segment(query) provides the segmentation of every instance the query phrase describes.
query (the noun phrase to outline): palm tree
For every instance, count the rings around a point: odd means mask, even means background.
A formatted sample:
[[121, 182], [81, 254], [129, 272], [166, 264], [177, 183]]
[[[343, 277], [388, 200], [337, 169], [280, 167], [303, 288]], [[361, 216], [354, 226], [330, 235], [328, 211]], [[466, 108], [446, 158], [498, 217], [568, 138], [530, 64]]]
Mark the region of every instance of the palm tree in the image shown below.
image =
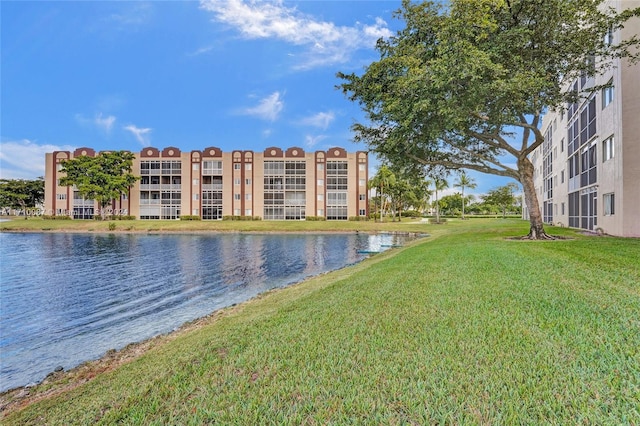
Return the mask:
[[454, 187], [460, 187], [462, 192], [462, 219], [465, 220], [464, 210], [465, 206], [464, 197], [464, 192], [465, 188], [473, 189], [477, 187], [475, 180], [472, 177], [468, 176], [464, 170], [461, 170], [458, 177], [458, 181], [454, 182]]
[[[382, 222], [382, 211], [384, 208], [384, 193], [388, 188], [394, 184], [396, 180], [395, 176], [391, 170], [387, 166], [383, 165], [378, 169], [378, 172], [376, 174], [369, 182], [369, 188], [375, 188], [381, 201], [380, 214], [380, 218]], [[376, 217], [375, 206], [374, 209], [374, 221], [376, 221]]]
[[442, 191], [450, 186], [445, 178], [441, 177], [433, 177], [433, 181], [435, 189], [435, 195], [436, 217], [436, 223], [440, 223], [439, 201], [438, 200], [438, 191]]

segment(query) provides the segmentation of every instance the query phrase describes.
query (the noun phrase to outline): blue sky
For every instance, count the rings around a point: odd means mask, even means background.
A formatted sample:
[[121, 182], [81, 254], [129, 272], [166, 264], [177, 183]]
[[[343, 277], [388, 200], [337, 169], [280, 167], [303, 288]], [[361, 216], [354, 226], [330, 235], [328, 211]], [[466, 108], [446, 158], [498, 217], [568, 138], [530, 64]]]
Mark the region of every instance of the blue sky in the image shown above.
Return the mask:
[[[270, 146], [288, 147], [297, 146], [309, 151], [324, 150], [334, 146], [344, 146], [348, 151], [365, 150], [366, 145], [353, 143], [350, 126], [364, 117], [358, 105], [350, 102], [335, 86], [340, 84], [337, 71], [362, 73], [365, 66], [380, 57], [374, 48], [377, 38], [393, 35], [403, 24], [391, 15], [400, 7], [400, 1], [209, 1], [134, 2], [4, 1], [0, 4], [1, 28], [0, 177], [33, 179], [44, 174], [44, 153], [56, 150], [70, 150], [85, 146], [100, 150], [127, 150], [138, 152], [149, 145], [161, 149], [172, 145], [186, 152], [215, 145], [226, 151], [237, 149], [261, 151]], [[471, 193], [483, 193], [510, 180], [473, 173], [479, 187]], [[378, 162], [372, 159], [372, 173]]]

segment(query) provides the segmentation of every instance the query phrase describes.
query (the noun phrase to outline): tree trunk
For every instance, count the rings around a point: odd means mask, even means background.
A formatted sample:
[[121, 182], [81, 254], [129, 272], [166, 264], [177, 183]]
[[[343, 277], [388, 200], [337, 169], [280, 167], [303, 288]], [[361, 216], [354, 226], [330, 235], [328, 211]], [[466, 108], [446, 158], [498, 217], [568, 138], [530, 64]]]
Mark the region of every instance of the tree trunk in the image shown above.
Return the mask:
[[518, 159], [518, 169], [520, 173], [520, 181], [523, 186], [524, 195], [530, 219], [530, 231], [526, 238], [534, 240], [543, 239], [556, 239], [548, 234], [544, 231], [543, 220], [538, 201], [533, 178], [534, 167], [530, 160], [527, 157]]

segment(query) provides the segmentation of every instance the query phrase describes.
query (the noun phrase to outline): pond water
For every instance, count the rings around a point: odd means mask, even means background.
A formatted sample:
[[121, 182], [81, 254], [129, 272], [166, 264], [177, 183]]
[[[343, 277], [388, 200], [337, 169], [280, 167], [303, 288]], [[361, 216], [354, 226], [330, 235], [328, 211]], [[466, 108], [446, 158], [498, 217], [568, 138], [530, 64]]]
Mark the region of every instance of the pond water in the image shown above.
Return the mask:
[[85, 361], [101, 357], [107, 351], [174, 330], [184, 323], [206, 315], [218, 309], [247, 300], [267, 290], [288, 285], [312, 276], [360, 261], [370, 252], [382, 251], [391, 246], [403, 244], [410, 236], [385, 234], [306, 234], [284, 235], [260, 234], [172, 235], [103, 235], [48, 233], [34, 234], [0, 233], [0, 391], [38, 382], [60, 365], [67, 370]]

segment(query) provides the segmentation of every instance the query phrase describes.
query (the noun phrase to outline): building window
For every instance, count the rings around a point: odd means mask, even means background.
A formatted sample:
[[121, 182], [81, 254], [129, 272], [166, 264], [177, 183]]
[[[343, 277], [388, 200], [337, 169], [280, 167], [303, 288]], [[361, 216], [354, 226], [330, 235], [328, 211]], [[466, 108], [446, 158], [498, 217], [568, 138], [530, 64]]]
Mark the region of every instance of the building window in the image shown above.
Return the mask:
[[234, 209], [234, 215], [236, 216], [240, 216], [241, 214], [241, 209]]
[[245, 216], [252, 216], [252, 209], [245, 209]]
[[234, 181], [234, 185], [240, 185], [241, 183], [241, 179], [239, 178], [235, 178]]
[[604, 42], [606, 45], [610, 45], [613, 44], [613, 28], [614, 27], [610, 26], [607, 31], [604, 37]]
[[610, 137], [604, 140], [603, 143], [603, 162], [608, 160], [614, 157], [614, 138], [615, 137], [611, 136]]
[[192, 211], [192, 215], [195, 216], [199, 216], [199, 209], [193, 209]]
[[615, 197], [614, 193], [610, 193], [608, 194], [604, 194], [603, 196], [604, 208], [604, 215], [607, 216], [614, 215], [615, 211]]
[[317, 216], [322, 217], [324, 216], [324, 209], [318, 209], [317, 212]]
[[241, 168], [241, 164], [239, 163], [234, 163], [234, 170], [240, 170]]
[[561, 204], [561, 215], [565, 215], [565, 204], [563, 201]]
[[596, 133], [596, 106], [595, 97], [592, 97], [585, 105], [579, 113], [574, 115], [568, 126], [568, 138], [567, 142], [568, 146], [568, 155], [573, 155], [573, 153], [579, 150], [581, 146], [589, 141]]
[[359, 194], [359, 200], [362, 201], [366, 201], [366, 194]]
[[252, 164], [250, 163], [246, 163], [245, 166], [245, 170], [249, 170], [248, 171], [252, 169]]
[[614, 90], [613, 81], [611, 80], [607, 83], [607, 87], [602, 88], [602, 107], [603, 109], [610, 104], [613, 100], [614, 94]]
[[324, 164], [317, 164], [317, 171], [322, 172], [320, 171], [324, 171]]
[[241, 194], [236, 193], [235, 195], [234, 193], [234, 200], [238, 200], [237, 201], [241, 200]]
[[324, 179], [318, 179], [317, 182], [317, 186], [324, 186]]
[[247, 185], [251, 185], [251, 179], [245, 179], [245, 184]]
[[221, 175], [222, 173], [222, 161], [212, 160], [205, 160], [203, 163], [203, 175]]
[[564, 152], [564, 148], [565, 140], [566, 139], [562, 138], [560, 144], [560, 151], [563, 152]]
[[58, 195], [57, 193], [57, 200], [65, 200], [67, 199], [67, 195], [63, 193], [59, 193]]
[[324, 201], [324, 194], [318, 194], [317, 197], [317, 201], [322, 202]]
[[193, 196], [193, 200], [197, 200], [195, 201], [199, 200], [200, 196], [199, 193], [194, 193]]
[[359, 182], [359, 186], [363, 187], [366, 186], [366, 182], [365, 179], [360, 179]]
[[198, 186], [199, 184], [199, 179], [193, 179], [192, 183], [194, 186]]
[[359, 170], [360, 172], [364, 172], [366, 169], [365, 164], [359, 164]]
[[252, 194], [245, 194], [245, 200], [247, 201], [251, 201], [252, 197]]
[[192, 170], [197, 171], [200, 169], [200, 164], [198, 163], [193, 163], [192, 166]]
[[359, 212], [359, 216], [366, 216], [366, 210], [364, 209], [360, 209]]

